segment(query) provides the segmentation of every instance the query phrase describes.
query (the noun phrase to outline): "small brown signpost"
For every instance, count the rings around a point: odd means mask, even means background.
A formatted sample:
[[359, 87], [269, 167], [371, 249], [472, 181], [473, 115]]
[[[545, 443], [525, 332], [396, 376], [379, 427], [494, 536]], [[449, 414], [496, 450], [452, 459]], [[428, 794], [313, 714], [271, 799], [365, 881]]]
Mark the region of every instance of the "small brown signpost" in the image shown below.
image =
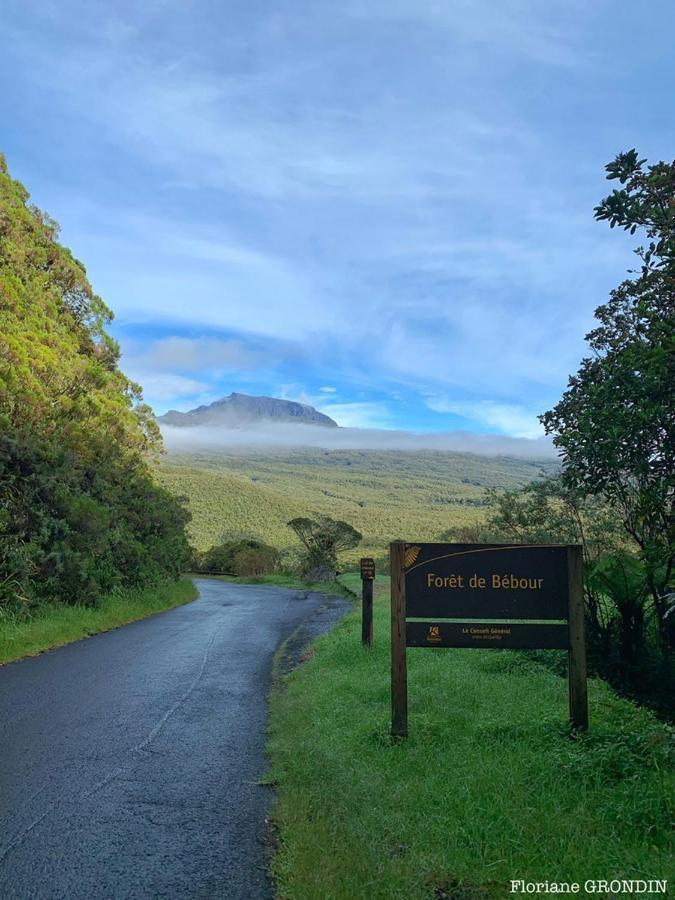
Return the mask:
[[373, 639], [373, 583], [375, 575], [374, 559], [370, 558], [362, 558], [360, 561], [360, 571], [362, 582], [362, 644], [371, 648]]
[[391, 629], [392, 735], [407, 736], [407, 684], [406, 647], [567, 649], [569, 658], [569, 704], [572, 729], [586, 730], [588, 725], [582, 567], [582, 548], [577, 545], [478, 545], [393, 542], [390, 547], [391, 577]]

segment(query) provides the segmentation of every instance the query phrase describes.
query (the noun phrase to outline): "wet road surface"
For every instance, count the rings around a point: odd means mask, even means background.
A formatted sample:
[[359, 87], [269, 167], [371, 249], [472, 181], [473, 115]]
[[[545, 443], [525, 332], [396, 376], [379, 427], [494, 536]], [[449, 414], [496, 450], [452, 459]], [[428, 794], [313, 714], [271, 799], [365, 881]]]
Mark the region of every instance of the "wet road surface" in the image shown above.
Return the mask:
[[339, 618], [347, 604], [317, 595], [266, 586], [243, 586], [207, 579], [196, 581], [201, 596], [194, 603], [0, 669], [0, 898], [26, 900], [108, 900], [172, 898], [272, 898], [266, 871], [263, 824], [272, 798], [270, 790], [255, 783], [265, 773], [264, 736], [273, 653], [301, 622], [309, 636]]

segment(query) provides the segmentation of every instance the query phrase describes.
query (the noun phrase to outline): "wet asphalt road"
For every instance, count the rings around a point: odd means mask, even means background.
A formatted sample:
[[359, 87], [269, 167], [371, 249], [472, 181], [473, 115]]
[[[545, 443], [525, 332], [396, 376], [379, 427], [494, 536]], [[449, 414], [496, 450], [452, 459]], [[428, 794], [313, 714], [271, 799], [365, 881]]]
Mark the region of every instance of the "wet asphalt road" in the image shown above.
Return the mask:
[[309, 633], [321, 630], [343, 613], [345, 602], [268, 586], [240, 586], [212, 580], [198, 580], [200, 596], [195, 603], [0, 669], [0, 898], [86, 900], [141, 898], [270, 898], [273, 894], [265, 872], [264, 825], [272, 791], [255, 783], [265, 773], [264, 734], [273, 655], [281, 642], [303, 621]]

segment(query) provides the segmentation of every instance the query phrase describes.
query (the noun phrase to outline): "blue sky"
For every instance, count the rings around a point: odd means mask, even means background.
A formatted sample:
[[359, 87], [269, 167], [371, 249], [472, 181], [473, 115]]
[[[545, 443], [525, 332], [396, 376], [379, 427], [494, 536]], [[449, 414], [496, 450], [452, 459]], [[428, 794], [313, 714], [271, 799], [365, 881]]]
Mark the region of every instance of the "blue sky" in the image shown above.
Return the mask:
[[5, 0], [0, 9], [0, 143], [13, 173], [62, 225], [62, 240], [84, 261], [95, 288], [115, 311], [114, 333], [122, 345], [124, 370], [141, 382], [156, 411], [190, 408], [236, 390], [311, 402], [345, 425], [437, 431], [461, 429], [531, 438], [539, 433], [536, 415], [554, 404], [581, 358], [593, 311], [630, 266], [632, 240], [593, 221], [592, 208], [609, 189], [602, 167], [619, 151], [636, 146], [644, 157], [672, 159], [675, 140], [674, 4], [573, 0], [335, 0], [300, 2], [146, 0], [142, 3]]

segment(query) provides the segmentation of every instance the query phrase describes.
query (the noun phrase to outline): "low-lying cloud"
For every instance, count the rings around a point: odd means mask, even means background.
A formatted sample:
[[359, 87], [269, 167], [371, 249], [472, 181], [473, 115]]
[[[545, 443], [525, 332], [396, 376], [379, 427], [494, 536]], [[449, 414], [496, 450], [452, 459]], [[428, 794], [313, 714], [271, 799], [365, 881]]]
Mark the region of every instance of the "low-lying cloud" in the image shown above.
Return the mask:
[[186, 452], [202, 449], [243, 450], [248, 449], [299, 448], [306, 447], [330, 450], [388, 450], [411, 451], [425, 450], [463, 452], [488, 456], [505, 456], [533, 459], [554, 459], [558, 455], [550, 438], [531, 439], [460, 431], [441, 433], [423, 433], [378, 429], [352, 428], [327, 428], [315, 426], [264, 423], [259, 425], [239, 429], [202, 426], [186, 428], [163, 425], [161, 429], [167, 450], [171, 452]]

